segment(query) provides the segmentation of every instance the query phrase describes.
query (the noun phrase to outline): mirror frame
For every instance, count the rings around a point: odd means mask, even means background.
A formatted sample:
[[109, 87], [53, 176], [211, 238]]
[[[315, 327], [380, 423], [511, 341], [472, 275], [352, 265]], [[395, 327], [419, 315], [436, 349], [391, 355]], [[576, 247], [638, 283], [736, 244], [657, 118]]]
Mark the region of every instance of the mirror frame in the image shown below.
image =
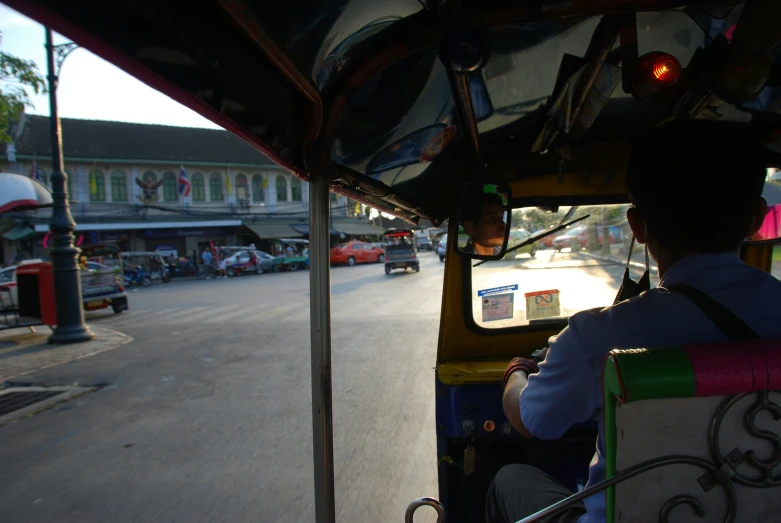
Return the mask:
[[501, 249], [498, 255], [482, 255], [464, 252], [460, 248], [458, 241], [458, 236], [456, 236], [454, 248], [457, 254], [465, 259], [490, 261], [491, 260], [500, 260], [505, 256], [510, 232], [512, 228], [512, 191], [509, 185], [503, 182], [497, 183], [488, 182], [480, 180], [473, 180], [465, 182], [462, 186], [461, 193], [455, 219], [456, 217], [459, 231], [462, 227], [460, 218], [461, 214], [461, 203], [463, 199], [464, 190], [470, 185], [474, 184], [485, 185], [496, 185], [498, 191], [503, 190], [507, 196], [507, 204], [506, 208], [507, 216], [505, 233]]

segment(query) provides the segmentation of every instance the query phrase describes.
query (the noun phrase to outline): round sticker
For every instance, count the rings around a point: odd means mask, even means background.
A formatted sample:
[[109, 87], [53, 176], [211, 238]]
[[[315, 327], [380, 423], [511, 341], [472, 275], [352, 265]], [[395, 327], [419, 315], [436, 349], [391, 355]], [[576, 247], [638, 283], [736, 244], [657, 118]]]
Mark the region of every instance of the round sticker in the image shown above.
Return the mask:
[[419, 158], [419, 162], [427, 162], [432, 160], [441, 153], [450, 142], [454, 136], [456, 131], [456, 125], [449, 125], [432, 138], [422, 151]]

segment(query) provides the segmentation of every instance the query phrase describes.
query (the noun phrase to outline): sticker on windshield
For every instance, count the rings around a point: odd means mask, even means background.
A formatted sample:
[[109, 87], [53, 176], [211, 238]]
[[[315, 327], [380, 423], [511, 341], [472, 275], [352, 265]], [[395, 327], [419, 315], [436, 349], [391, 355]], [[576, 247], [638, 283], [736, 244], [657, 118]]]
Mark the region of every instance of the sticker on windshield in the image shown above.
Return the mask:
[[482, 322], [488, 322], [509, 319], [513, 319], [514, 305], [514, 294], [510, 293], [506, 294], [499, 294], [487, 296], [482, 298]]
[[454, 137], [456, 132], [456, 125], [449, 125], [443, 129], [433, 137], [423, 149], [420, 154], [419, 159], [420, 163], [431, 161], [443, 151]]
[[526, 319], [529, 320], [557, 317], [561, 315], [559, 296], [559, 290], [543, 290], [524, 294], [526, 301]]
[[489, 295], [505, 293], [513, 291], [517, 291], [519, 287], [517, 283], [513, 285], [510, 285], [499, 287], [481, 290], [478, 291], [478, 297], [488, 296]]

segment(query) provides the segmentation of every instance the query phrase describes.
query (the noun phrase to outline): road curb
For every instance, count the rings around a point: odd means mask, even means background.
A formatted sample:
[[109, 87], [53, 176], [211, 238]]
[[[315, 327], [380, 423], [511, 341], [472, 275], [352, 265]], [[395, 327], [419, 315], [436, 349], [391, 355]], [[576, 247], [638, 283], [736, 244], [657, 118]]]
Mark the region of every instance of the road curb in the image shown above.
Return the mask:
[[91, 356], [114, 349], [133, 341], [133, 338], [125, 334], [105, 327], [90, 325], [90, 329], [96, 334], [95, 339], [87, 342], [67, 345], [48, 344], [47, 340], [49, 333], [45, 332], [30, 333], [26, 328], [20, 329], [11, 329], [0, 334], [0, 341], [8, 341], [19, 340], [16, 345], [0, 352], [0, 383], [46, 369], [55, 366]]
[[4, 393], [25, 392], [48, 391], [58, 391], [62, 393], [52, 397], [35, 403], [29, 406], [9, 413], [0, 417], [0, 427], [15, 422], [22, 420], [88, 393], [98, 390], [97, 387], [63, 386], [48, 387], [9, 387], [1, 390]]

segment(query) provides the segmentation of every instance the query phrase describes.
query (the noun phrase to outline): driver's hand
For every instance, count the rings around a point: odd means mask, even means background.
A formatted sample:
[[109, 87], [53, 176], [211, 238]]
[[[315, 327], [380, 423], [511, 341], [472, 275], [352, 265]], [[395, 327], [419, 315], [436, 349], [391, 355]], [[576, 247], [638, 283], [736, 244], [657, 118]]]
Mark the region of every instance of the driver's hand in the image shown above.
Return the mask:
[[527, 375], [539, 372], [539, 368], [537, 362], [532, 359], [518, 357], [514, 357], [510, 362], [505, 370], [502, 382], [503, 388], [506, 388], [508, 380], [513, 373], [517, 371], [524, 371]]

